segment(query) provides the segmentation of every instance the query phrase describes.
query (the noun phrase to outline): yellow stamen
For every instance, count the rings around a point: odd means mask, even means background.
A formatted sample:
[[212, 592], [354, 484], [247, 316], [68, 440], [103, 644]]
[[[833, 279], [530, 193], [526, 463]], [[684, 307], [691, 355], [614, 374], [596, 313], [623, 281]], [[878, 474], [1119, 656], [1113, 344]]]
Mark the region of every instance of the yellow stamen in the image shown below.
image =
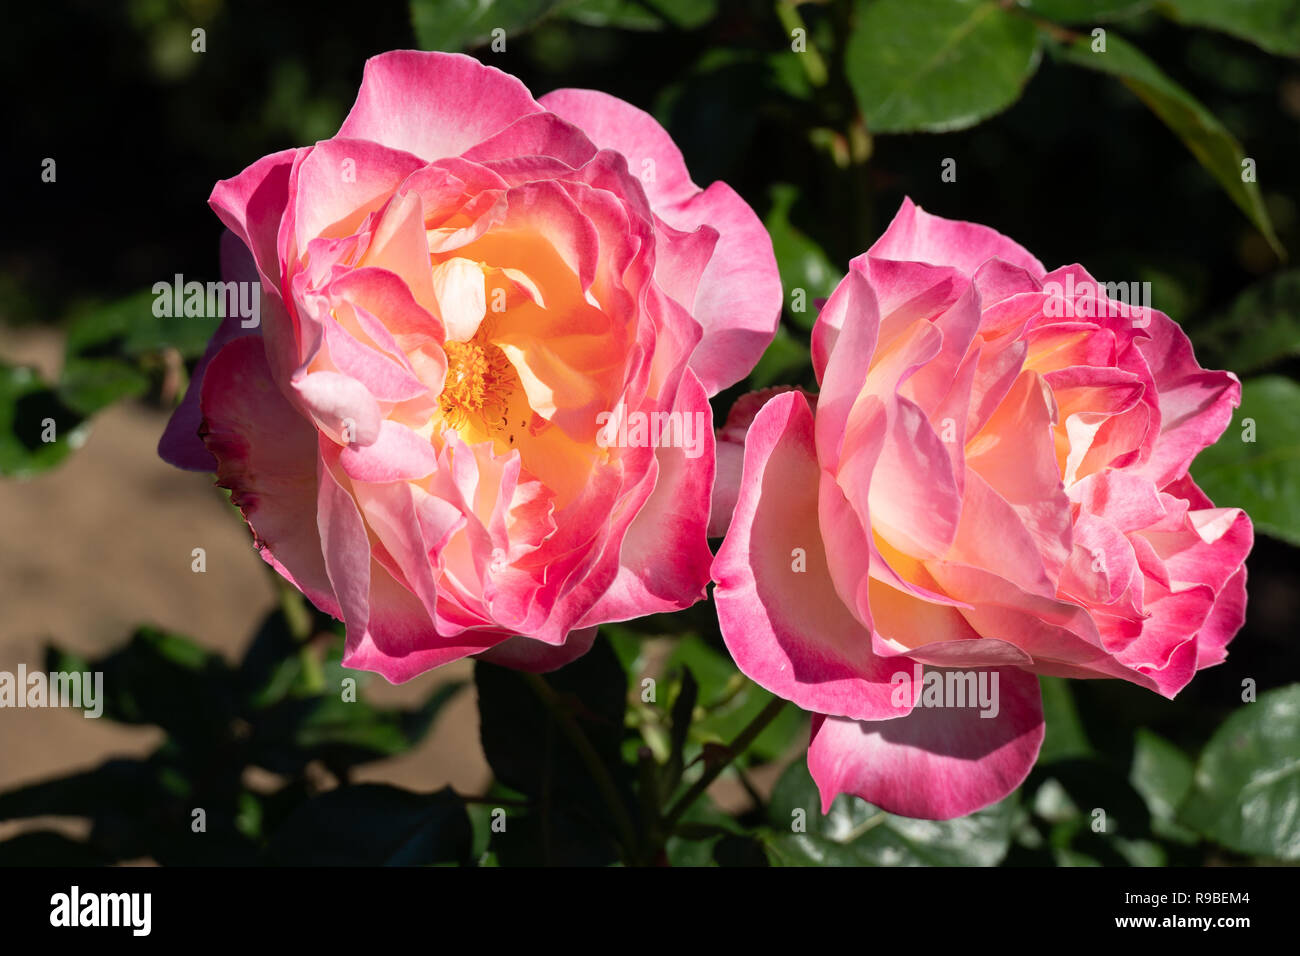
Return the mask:
[[446, 422], [458, 430], [471, 422], [470, 415], [476, 417], [485, 429], [490, 431], [504, 426], [510, 395], [518, 383], [514, 368], [501, 350], [486, 339], [481, 330], [468, 342], [448, 342], [444, 345], [448, 366], [444, 388], [439, 399], [440, 408]]

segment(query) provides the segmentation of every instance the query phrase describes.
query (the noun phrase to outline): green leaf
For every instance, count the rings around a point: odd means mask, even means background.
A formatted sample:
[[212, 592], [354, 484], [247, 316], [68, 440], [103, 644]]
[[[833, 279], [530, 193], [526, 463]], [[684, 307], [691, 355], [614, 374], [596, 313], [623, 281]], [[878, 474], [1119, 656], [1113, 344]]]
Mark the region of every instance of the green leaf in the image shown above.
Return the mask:
[[1150, 812], [1153, 832], [1162, 837], [1184, 843], [1195, 843], [1195, 836], [1175, 822], [1177, 810], [1191, 788], [1194, 769], [1191, 759], [1172, 743], [1142, 727], [1136, 733], [1129, 781], [1145, 801]]
[[[409, 710], [377, 708], [360, 697], [345, 700], [342, 691], [344, 677], [357, 680], [364, 676], [339, 664], [340, 647], [335, 647], [322, 667], [318, 665], [323, 691], [298, 678], [305, 676], [298, 665], [300, 653], [284, 661], [281, 668], [292, 673], [291, 695], [247, 716], [252, 725], [249, 734], [249, 760], [276, 773], [297, 773], [311, 760], [319, 760], [337, 772], [354, 765], [401, 754], [411, 749], [423, 738], [444, 706], [465, 686], [457, 680], [439, 686], [420, 707]], [[279, 684], [289, 679], [289, 675], [278, 674], [272, 679]]]
[[666, 23], [649, 5], [638, 0], [578, 0], [578, 2], [562, 6], [556, 16], [590, 27], [620, 29], [638, 31], [654, 31], [663, 29]]
[[1035, 814], [1052, 823], [1075, 821], [1090, 827], [1094, 821], [1094, 811], [1101, 810], [1105, 815], [1105, 834], [1112, 837], [1118, 834], [1134, 839], [1150, 836], [1150, 813], [1143, 798], [1129, 781], [1122, 769], [1103, 757], [1088, 757], [1056, 761], [1051, 766], [1036, 768], [1026, 789], [1034, 788], [1032, 804]]
[[1033, 13], [1061, 23], [1083, 23], [1106, 22], [1136, 16], [1150, 9], [1155, 0], [1022, 0], [1023, 4]]
[[203, 316], [158, 317], [153, 312], [155, 297], [151, 291], [142, 291], [116, 301], [82, 310], [69, 325], [65, 347], [65, 364], [58, 388], [60, 394], [69, 405], [87, 416], [117, 401], [142, 395], [149, 389], [150, 376], [141, 366], [142, 357], [170, 348], [176, 349], [184, 359], [200, 355], [221, 321], [215, 306], [206, 308]]
[[771, 865], [785, 867], [809, 866], [826, 867], [853, 867], [871, 865], [856, 852], [856, 848], [844, 845], [824, 837], [809, 833], [779, 833], [767, 836], [765, 843]]
[[1016, 16], [995, 0], [858, 0], [855, 21], [845, 49], [847, 77], [871, 133], [887, 133], [921, 131], [942, 132], [970, 127], [1010, 106], [1018, 98], [1040, 60], [1039, 32], [1028, 19]]
[[1068, 681], [1062, 678], [1050, 677], [1040, 677], [1046, 733], [1038, 758], [1039, 765], [1057, 760], [1084, 757], [1092, 753], [1092, 748], [1088, 740], [1078, 713]]
[[111, 720], [132, 724], [156, 724], [175, 739], [196, 747], [210, 747], [226, 739], [238, 709], [231, 670], [221, 657], [194, 644], [189, 638], [150, 627], [138, 627], [126, 646], [90, 664], [70, 657], [53, 648], [46, 655], [50, 671], [90, 670], [103, 672], [103, 715]]
[[1262, 693], [1256, 702], [1245, 704], [1229, 717], [1207, 743], [1197, 766], [1191, 791], [1179, 814], [1180, 821], [1215, 842], [1238, 852], [1289, 861], [1300, 860], [1300, 683]]
[[709, 22], [717, 15], [718, 0], [580, 0], [561, 6], [558, 16], [592, 27], [648, 31], [662, 29], [668, 24], [684, 30], [695, 29]]
[[749, 382], [754, 389], [761, 389], [776, 384], [802, 380], [811, 365], [811, 355], [809, 349], [802, 341], [795, 339], [783, 325], [779, 325], [773, 339], [750, 374]]
[[722, 811], [707, 794], [703, 794], [687, 808], [665, 847], [669, 862], [674, 866], [710, 866], [716, 863], [713, 850], [720, 840], [729, 835], [745, 835], [745, 831], [732, 816]]
[[[774, 832], [766, 839], [773, 865], [918, 866], [993, 866], [1000, 862], [1009, 850], [1018, 797], [1017, 793], [972, 815], [948, 821], [917, 820], [888, 813], [859, 798], [846, 795], [836, 797], [827, 816], [820, 813], [820, 796], [803, 759], [797, 760], [786, 770], [774, 788], [768, 810]], [[806, 832], [795, 832], [792, 827], [802, 822]]]
[[281, 609], [277, 609], [265, 617], [243, 658], [238, 673], [238, 679], [245, 704], [251, 709], [263, 709], [282, 700], [303, 680], [303, 658], [299, 651], [299, 645], [290, 630], [289, 623]]
[[1177, 746], [1143, 727], [1136, 732], [1133, 760], [1129, 776], [1130, 782], [1146, 802], [1153, 817], [1171, 820], [1192, 785], [1193, 763]]
[[1225, 314], [1194, 330], [1189, 330], [1199, 351], [1212, 356], [1214, 365], [1242, 374], [1252, 373], [1279, 361], [1300, 355], [1300, 270], [1288, 270], [1278, 272], [1253, 285], [1240, 295]]
[[153, 311], [154, 295], [151, 291], [139, 293], [99, 311], [99, 320], [104, 321], [105, 315], [123, 316], [126, 320], [121, 326], [124, 336], [120, 350], [127, 356], [138, 356], [174, 348], [184, 359], [194, 359], [202, 355], [208, 343], [222, 322], [220, 311], [226, 305], [218, 300], [208, 304], [202, 316], [156, 316]]
[[121, 360], [110, 358], [90, 359], [78, 358], [66, 363], [58, 388], [59, 395], [69, 406], [84, 415], [89, 416], [118, 401], [142, 396], [147, 392], [150, 379], [144, 372]]
[[1232, 134], [1189, 93], [1173, 81], [1139, 50], [1111, 31], [1107, 33], [1104, 52], [1093, 52], [1091, 38], [1085, 35], [1057, 48], [1059, 56], [1067, 62], [1117, 77], [1178, 136], [1267, 240], [1279, 258], [1284, 257], [1257, 183], [1243, 181], [1244, 150]]
[[506, 31], [507, 39], [536, 25], [558, 5], [558, 0], [411, 0], [410, 8], [412, 24], [419, 49], [458, 52], [487, 44], [492, 38], [492, 31], [499, 28]]
[[1159, 0], [1156, 6], [1160, 12], [1181, 23], [1218, 30], [1248, 41], [1270, 52], [1295, 57], [1300, 56], [1300, 5], [1294, 0]]
[[1243, 383], [1241, 406], [1235, 411], [1233, 420], [1217, 443], [1202, 451], [1191, 466], [1194, 479], [1219, 507], [1244, 507], [1258, 530], [1300, 546], [1300, 384], [1279, 376], [1263, 376]]
[[23, 478], [31, 477], [59, 464], [74, 450], [85, 443], [91, 425], [80, 412], [68, 406], [58, 394], [43, 381], [34, 369], [0, 363], [0, 476]]
[[817, 299], [829, 297], [842, 276], [821, 248], [790, 222], [790, 214], [798, 199], [798, 188], [790, 183], [773, 185], [770, 193], [771, 205], [764, 224], [771, 236], [785, 295], [785, 306], [797, 324], [808, 330], [813, 328], [818, 310], [815, 303]]
[[364, 784], [334, 789], [306, 803], [276, 832], [267, 849], [267, 861], [276, 865], [313, 866], [403, 866], [469, 862], [472, 839], [471, 823], [461, 800], [449, 788], [432, 794], [418, 794], [381, 784]]
[[1120, 769], [1103, 756], [1059, 760], [1034, 769], [1023, 790], [1032, 796], [1028, 803], [1034, 820], [1041, 821], [1048, 833], [1047, 859], [1061, 866], [1098, 865], [1131, 866], [1161, 865], [1165, 851], [1152, 841], [1152, 816], [1143, 798]]

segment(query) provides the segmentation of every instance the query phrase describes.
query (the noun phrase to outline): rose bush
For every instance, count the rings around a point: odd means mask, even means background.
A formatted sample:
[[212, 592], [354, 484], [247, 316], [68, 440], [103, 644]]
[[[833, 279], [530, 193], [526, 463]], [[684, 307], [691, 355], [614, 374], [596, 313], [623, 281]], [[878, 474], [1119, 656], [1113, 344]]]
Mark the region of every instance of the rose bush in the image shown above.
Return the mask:
[[512, 666], [545, 670], [583, 653], [599, 623], [681, 608], [703, 597], [711, 558], [705, 538], [714, 468], [711, 426], [697, 454], [668, 442], [621, 447], [597, 427], [601, 412], [710, 421], [708, 397], [747, 374], [774, 334], [782, 296], [770, 240], [752, 210], [726, 184], [696, 187], [668, 134], [647, 114], [605, 93], [561, 89], [536, 101], [518, 80], [463, 55], [395, 51], [369, 60], [355, 105], [333, 139], [267, 156], [214, 189], [210, 203], [229, 230], [223, 239], [223, 276], [261, 284], [261, 325], [249, 330], [233, 315], [218, 330], [160, 444], [161, 456], [180, 467], [215, 471], [250, 525], [263, 558], [322, 610], [347, 622], [347, 663], [401, 681], [447, 661], [481, 653]]
[[[821, 393], [813, 401], [797, 390], [740, 402], [723, 432], [715, 529], [731, 524], [712, 568], [722, 635], [741, 669], [761, 685], [814, 714], [808, 761], [825, 809], [839, 793], [852, 793], [895, 813], [942, 820], [997, 802], [1022, 782], [1036, 759], [1045, 727], [1036, 675], [1121, 678], [1171, 698], [1203, 668], [1220, 662], [1245, 613], [1245, 558], [1252, 544], [1252, 525], [1242, 510], [1215, 508], [1187, 473], [1193, 457], [1222, 433], [1241, 394], [1235, 375], [1201, 369], [1178, 325], [1145, 305], [1116, 302], [1078, 265], [1049, 272], [1023, 248], [987, 227], [933, 217], [907, 201], [878, 243], [858, 259], [820, 312], [813, 334], [813, 362]], [[998, 699], [981, 712], [969, 698], [990, 684]], [[726, 469], [743, 444], [743, 468]]]

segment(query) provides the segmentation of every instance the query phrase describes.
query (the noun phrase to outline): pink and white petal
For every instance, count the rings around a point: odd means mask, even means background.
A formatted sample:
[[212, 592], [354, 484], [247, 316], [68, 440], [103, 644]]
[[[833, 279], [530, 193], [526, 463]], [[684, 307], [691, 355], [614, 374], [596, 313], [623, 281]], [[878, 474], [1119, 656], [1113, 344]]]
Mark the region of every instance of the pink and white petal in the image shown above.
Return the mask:
[[[261, 336], [259, 327], [244, 328], [244, 318], [232, 313], [223, 319], [194, 369], [185, 396], [170, 418], [159, 441], [158, 452], [161, 458], [176, 467], [188, 470], [207, 472], [215, 470], [216, 462], [199, 437], [202, 416], [200, 410], [200, 397], [207, 368], [215, 356], [231, 341], [246, 336]], [[221, 236], [220, 251], [223, 281], [252, 282], [258, 281], [257, 267], [247, 247], [235, 233], [227, 229]], [[278, 297], [264, 295], [261, 300], [263, 315], [270, 310], [284, 311]]]
[[[810, 339], [810, 348], [816, 381], [821, 385], [831, 356], [836, 350], [839, 336], [846, 324], [865, 311], [872, 311], [876, 328], [873, 334], [878, 336], [880, 317], [879, 304], [869, 278], [869, 264], [867, 254], [862, 254], [851, 260], [846, 274], [826, 300], [819, 303], [819, 308]], [[866, 304], [869, 293], [870, 305]]]
[[1100, 669], [1114, 664], [1113, 659], [1103, 647], [1096, 623], [1087, 609], [1071, 602], [1029, 593], [989, 570], [948, 562], [927, 562], [927, 570], [952, 599], [968, 602], [961, 611], [973, 628], [984, 637], [1010, 641], [1034, 658], [1034, 670], [1043, 673], [1043, 664], [1065, 664], [1078, 668]]
[[1210, 586], [1198, 585], [1171, 592], [1149, 579], [1145, 583], [1144, 609], [1148, 615], [1138, 636], [1132, 640], [1115, 656], [1118, 663], [1143, 675], [1154, 682], [1158, 693], [1171, 699], [1194, 677], [1198, 662], [1196, 635], [1209, 619], [1214, 607], [1216, 596]]
[[[730, 529], [713, 564], [714, 592], [723, 639], [740, 669], [767, 690], [814, 712], [883, 720], [907, 713], [892, 702], [890, 678], [898, 666], [898, 657], [886, 663], [871, 652], [871, 633], [846, 608], [834, 590], [818, 525], [819, 466], [815, 455], [812, 414], [801, 392], [786, 392], [765, 404], [749, 430], [740, 492]], [[801, 551], [807, 569], [794, 570]]]
[[[947, 446], [935, 432], [924, 412], [915, 403], [896, 395], [889, 404], [885, 438], [876, 462], [869, 493], [871, 528], [898, 549], [919, 558], [937, 558], [945, 554], [955, 539], [962, 510], [962, 501]], [[850, 500], [854, 500], [851, 489], [845, 488]]]
[[982, 306], [987, 309], [1012, 296], [1027, 292], [1037, 292], [1041, 290], [1041, 282], [1039, 278], [1021, 266], [1014, 265], [999, 258], [992, 258], [983, 263], [974, 275], [974, 283], [979, 294]]
[[719, 233], [713, 255], [699, 281], [691, 313], [702, 327], [704, 335], [691, 358], [691, 366], [711, 396], [748, 375], [773, 339], [781, 316], [783, 292], [770, 236], [752, 208], [725, 183], [716, 182], [680, 206], [659, 213], [665, 221], [681, 231], [692, 232], [702, 226], [710, 226]]
[[524, 115], [542, 111], [523, 84], [515, 78], [465, 55], [407, 50], [385, 53], [367, 60], [357, 99], [339, 131], [338, 136], [369, 140], [418, 156], [427, 161], [458, 155], [509, 126]]
[[702, 192], [691, 180], [678, 147], [650, 114], [607, 94], [589, 90], [561, 89], [541, 97], [541, 105], [581, 128], [597, 147], [621, 152], [634, 176], [638, 177], [655, 214], [676, 230], [690, 233], [707, 224], [720, 234], [714, 252], [699, 283], [690, 311], [705, 333], [690, 362], [710, 397], [748, 374], [772, 340], [781, 313], [782, 291], [770, 237], [751, 207], [725, 183], [716, 182]]
[[1003, 401], [977, 434], [967, 442], [966, 461], [1016, 512], [1038, 547], [1048, 576], [1055, 580], [1071, 553], [1071, 511], [1059, 471], [1052, 428], [1054, 412], [1050, 391], [1036, 373], [1024, 372]]
[[[716, 456], [717, 464], [708, 534], [709, 538], [724, 537], [738, 496], [743, 467], [745, 438], [756, 414], [770, 398], [782, 392], [792, 390], [793, 386], [776, 386], [742, 395], [733, 405], [723, 426], [716, 435]], [[816, 397], [805, 394], [815, 412]]]
[[[364, 383], [375, 399], [386, 402], [400, 402], [427, 395], [427, 386], [414, 374], [405, 358], [401, 360], [362, 343], [339, 323], [331, 318], [326, 318], [322, 324], [329, 361], [340, 373]], [[363, 331], [366, 326], [359, 322]]]
[[464, 159], [479, 163], [497, 160], [510, 160], [522, 157], [547, 157], [558, 160], [570, 167], [577, 168], [591, 159], [597, 152], [596, 147], [580, 128], [551, 111], [524, 115], [495, 135], [480, 142], [462, 154]]
[[[297, 259], [307, 248], [310, 242], [320, 237], [344, 237], [355, 233], [367, 216], [384, 206], [404, 179], [424, 164], [417, 156], [368, 141], [336, 138], [318, 144], [302, 157], [294, 171], [294, 195], [280, 250], [286, 261]], [[419, 195], [411, 193], [412, 201], [419, 205]]]
[[419, 193], [412, 191], [396, 197], [387, 205], [376, 226], [364, 255], [357, 265], [361, 268], [375, 267], [392, 273], [400, 278], [418, 304], [427, 312], [438, 314], [438, 304], [435, 297], [433, 276], [431, 272], [423, 205]]
[[1039, 547], [1014, 508], [975, 471], [971, 470], [966, 476], [958, 529], [946, 559], [990, 570], [1028, 592], [1050, 598], [1056, 594], [1055, 580], [1048, 575]]
[[739, 495], [744, 459], [744, 445], [720, 440], [717, 445], [716, 454], [715, 477], [707, 534], [709, 538], [725, 537]]
[[202, 414], [206, 423], [204, 441], [213, 459], [219, 485], [226, 487], [253, 531], [261, 557], [324, 612], [341, 618], [341, 611], [326, 569], [316, 522], [317, 480], [317, 435], [307, 420], [286, 400], [274, 382], [260, 340], [245, 337], [229, 343], [211, 361], [202, 387]]
[[511, 637], [485, 651], [474, 655], [477, 659], [508, 668], [534, 673], [546, 673], [560, 668], [584, 655], [594, 643], [598, 627], [592, 626], [571, 631], [562, 645], [551, 645], [523, 636]]
[[[1126, 535], [1108, 522], [1082, 512], [1075, 523], [1072, 554], [1063, 571], [1059, 583], [1061, 595], [1074, 600], [1083, 605], [1136, 622], [1142, 620], [1143, 575], [1135, 549]], [[1119, 649], [1108, 643], [1110, 649]]]
[[1243, 562], [1253, 546], [1253, 525], [1244, 510], [1231, 508], [1191, 511], [1187, 513], [1185, 526], [1181, 533], [1148, 532], [1144, 535], [1162, 560], [1172, 581], [1208, 585], [1217, 592]]
[[1197, 659], [1196, 666], [1198, 670], [1221, 663], [1227, 656], [1227, 646], [1244, 623], [1247, 597], [1246, 589], [1247, 569], [1243, 563], [1217, 594], [1213, 609], [1197, 635]]
[[1197, 363], [1187, 336], [1175, 323], [1162, 313], [1150, 309], [1151, 323], [1145, 328], [1151, 338], [1140, 342], [1139, 347], [1150, 368], [1158, 390], [1161, 427], [1150, 458], [1141, 470], [1160, 488], [1185, 475], [1194, 457], [1202, 450], [1215, 442], [1230, 423], [1233, 409], [1241, 403], [1241, 384], [1232, 372], [1205, 370]]
[[339, 463], [345, 473], [353, 480], [376, 483], [413, 480], [425, 477], [433, 472], [437, 466], [437, 455], [427, 438], [423, 438], [407, 426], [388, 420], [381, 422], [376, 440], [368, 445], [350, 443], [343, 446], [339, 454]]
[[1150, 479], [1129, 471], [1109, 470], [1087, 476], [1071, 487], [1069, 494], [1071, 500], [1078, 503], [1082, 512], [1102, 519], [1123, 533], [1139, 531], [1159, 522], [1167, 516], [1166, 508]]
[[277, 251], [278, 233], [288, 203], [290, 173], [302, 149], [288, 149], [262, 158], [231, 179], [219, 181], [210, 196], [209, 204], [221, 220], [250, 250], [258, 269], [273, 291], [280, 288], [281, 270]]
[[321, 452], [317, 469], [317, 495], [315, 520], [327, 574], [341, 611], [340, 618], [346, 623], [349, 646], [360, 640], [365, 631], [370, 612], [369, 594], [372, 574], [371, 547], [363, 517], [355, 501], [334, 475], [327, 457], [337, 453], [323, 436], [318, 436], [318, 446]]
[[1017, 243], [987, 226], [968, 222], [947, 219], [927, 213], [909, 199], [904, 199], [900, 209], [884, 233], [869, 250], [870, 255], [879, 258], [928, 263], [934, 265], [955, 267], [967, 276], [974, 276], [981, 266], [990, 259], [999, 258], [1026, 271], [1036, 278], [1044, 277], [1045, 269], [1037, 259]]
[[[960, 415], [953, 417], [954, 438], [947, 442], [960, 448], [965, 442], [953, 439], [964, 438], [965, 412], [969, 405], [969, 391], [979, 356], [971, 347], [975, 335], [979, 330], [981, 318], [979, 297], [969, 284], [963, 293], [943, 311], [930, 320], [942, 336], [939, 353], [912, 373], [900, 387], [900, 393], [916, 402], [937, 425], [943, 420], [936, 414], [959, 380], [965, 377], [965, 383], [961, 391]], [[962, 436], [955, 435], [960, 417]]]
[[989, 668], [989, 684], [997, 674], [997, 716], [981, 717], [979, 708], [916, 708], [904, 718], [886, 721], [856, 721], [819, 715], [814, 717], [808, 756], [809, 768], [821, 794], [823, 814], [839, 793], [853, 794], [889, 812], [922, 819], [952, 819], [980, 810], [1006, 797], [1024, 781], [1036, 761], [1045, 730], [1038, 678], [1015, 667]]
[[639, 178], [652, 207], [662, 216], [661, 209], [674, 207], [689, 200], [700, 191], [689, 176], [682, 154], [667, 132], [650, 114], [616, 97], [595, 90], [564, 88], [549, 92], [538, 100], [541, 106], [579, 128], [597, 148], [615, 150], [624, 156], [633, 175]]
[[423, 345], [444, 343], [445, 330], [439, 319], [416, 301], [409, 286], [397, 275], [387, 270], [373, 267], [363, 267], [348, 271], [332, 281], [328, 289], [329, 295], [343, 299], [367, 315], [358, 315], [359, 322], [375, 344], [397, 356], [408, 355]]
[[354, 637], [351, 624], [342, 666], [379, 673], [393, 684], [402, 683], [444, 664], [478, 653], [507, 639], [508, 635], [497, 632], [464, 632], [454, 638], [439, 637], [422, 605], [412, 592], [396, 580], [376, 561], [371, 566], [368, 620], [363, 632]]
[[719, 233], [713, 226], [703, 225], [692, 232], [682, 232], [658, 220], [656, 224], [655, 264], [654, 275], [656, 282], [664, 292], [688, 310], [692, 308], [702, 279], [718, 245]]
[[626, 532], [622, 542], [618, 574], [610, 588], [584, 617], [583, 624], [625, 620], [653, 613], [668, 613], [688, 607], [705, 596], [713, 557], [706, 542], [714, 474], [713, 437], [708, 399], [698, 379], [687, 369], [677, 397], [676, 412], [691, 423], [690, 434], [699, 442], [696, 447], [661, 447], [655, 450], [658, 472], [655, 487]]
[[[866, 265], [855, 260], [845, 278], [834, 291], [819, 315], [812, 334], [812, 351], [821, 389], [817, 405], [816, 428], [818, 455], [824, 466], [833, 472], [838, 471], [841, 451], [844, 446], [851, 415], [860, 395], [875, 352], [880, 324], [880, 316], [875, 295], [863, 271]], [[818, 363], [818, 354], [825, 357]]]
[[[877, 296], [881, 320], [880, 341], [889, 342], [909, 326], [918, 321], [933, 321], [952, 306], [970, 287], [970, 279], [951, 267], [930, 265], [925, 263], [877, 258], [868, 254], [866, 258], [871, 285]], [[976, 309], [974, 326], [978, 328], [978, 309]]]
[[294, 378], [292, 385], [302, 405], [314, 418], [318, 427], [339, 444], [371, 444], [378, 439], [383, 417], [377, 401], [360, 381], [337, 372], [321, 371], [307, 374]]

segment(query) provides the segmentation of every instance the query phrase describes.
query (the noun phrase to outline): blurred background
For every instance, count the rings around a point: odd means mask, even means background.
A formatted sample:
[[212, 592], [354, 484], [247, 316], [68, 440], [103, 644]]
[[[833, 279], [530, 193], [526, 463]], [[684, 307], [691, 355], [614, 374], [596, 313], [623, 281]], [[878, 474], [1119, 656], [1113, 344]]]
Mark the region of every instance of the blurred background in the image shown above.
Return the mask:
[[[1300, 857], [1300, 821], [1264, 829], [1190, 827], [1174, 806], [1199, 787], [1203, 821], [1218, 783], [1193, 782], [1193, 768], [1218, 729], [1243, 706], [1243, 680], [1261, 695], [1300, 680], [1297, 510], [1300, 506], [1300, 272], [1300, 162], [1300, 4], [1259, 2], [1239, 18], [1224, 3], [1046, 0], [1012, 4], [936, 0], [793, 3], [750, 0], [547, 0], [270, 4], [246, 0], [55, 0], [7, 8], [2, 46], [8, 147], [1, 158], [10, 226], [0, 237], [0, 671], [95, 660], [127, 687], [103, 721], [60, 710], [0, 711], [0, 862], [84, 861], [241, 862], [304, 797], [347, 779], [478, 794], [493, 778], [479, 742], [470, 666], [457, 665], [399, 688], [366, 682], [364, 719], [317, 704], [337, 665], [337, 631], [282, 593], [252, 548], [249, 534], [209, 476], [177, 472], [156, 459], [155, 443], [214, 322], [152, 318], [150, 289], [156, 281], [217, 279], [219, 222], [205, 204], [213, 185], [268, 153], [332, 136], [352, 103], [366, 58], [396, 48], [464, 50], [521, 78], [536, 95], [568, 85], [606, 90], [654, 114], [676, 139], [697, 184], [725, 179], [753, 205], [772, 231], [788, 296], [781, 334], [752, 377], [714, 402], [719, 418], [741, 391], [779, 382], [813, 384], [806, 344], [815, 306], [885, 227], [905, 195], [935, 214], [985, 223], [1018, 240], [1050, 268], [1078, 261], [1101, 280], [1151, 282], [1153, 304], [1189, 331], [1203, 366], [1234, 369], [1247, 383], [1246, 407], [1193, 472], [1218, 504], [1248, 507], [1260, 532], [1249, 563], [1249, 615], [1226, 663], [1202, 674], [1173, 702], [1116, 682], [1048, 683], [1050, 742], [1018, 805], [1006, 862], [1240, 863]], [[737, 814], [754, 813], [806, 732], [796, 719], [743, 776], [724, 779], [714, 796]], [[230, 844], [200, 860], [142, 824], [146, 809], [182, 820], [201, 791]], [[712, 661], [719, 649], [706, 612], [615, 634], [623, 660], [659, 661], [672, 652], [645, 637], [687, 632]], [[1138, 801], [1145, 828], [1110, 842], [1088, 832], [1089, 788], [1112, 778]], [[1296, 710], [1283, 707], [1274, 738], [1242, 773], [1300, 749]], [[1102, 28], [1112, 59], [1085, 62]], [[1242, 417], [1257, 421], [1257, 443], [1240, 442]], [[57, 442], [38, 438], [45, 417], [58, 422]], [[970, 49], [961, 46], [973, 10], [980, 14]], [[191, 570], [199, 546], [207, 568]]]

